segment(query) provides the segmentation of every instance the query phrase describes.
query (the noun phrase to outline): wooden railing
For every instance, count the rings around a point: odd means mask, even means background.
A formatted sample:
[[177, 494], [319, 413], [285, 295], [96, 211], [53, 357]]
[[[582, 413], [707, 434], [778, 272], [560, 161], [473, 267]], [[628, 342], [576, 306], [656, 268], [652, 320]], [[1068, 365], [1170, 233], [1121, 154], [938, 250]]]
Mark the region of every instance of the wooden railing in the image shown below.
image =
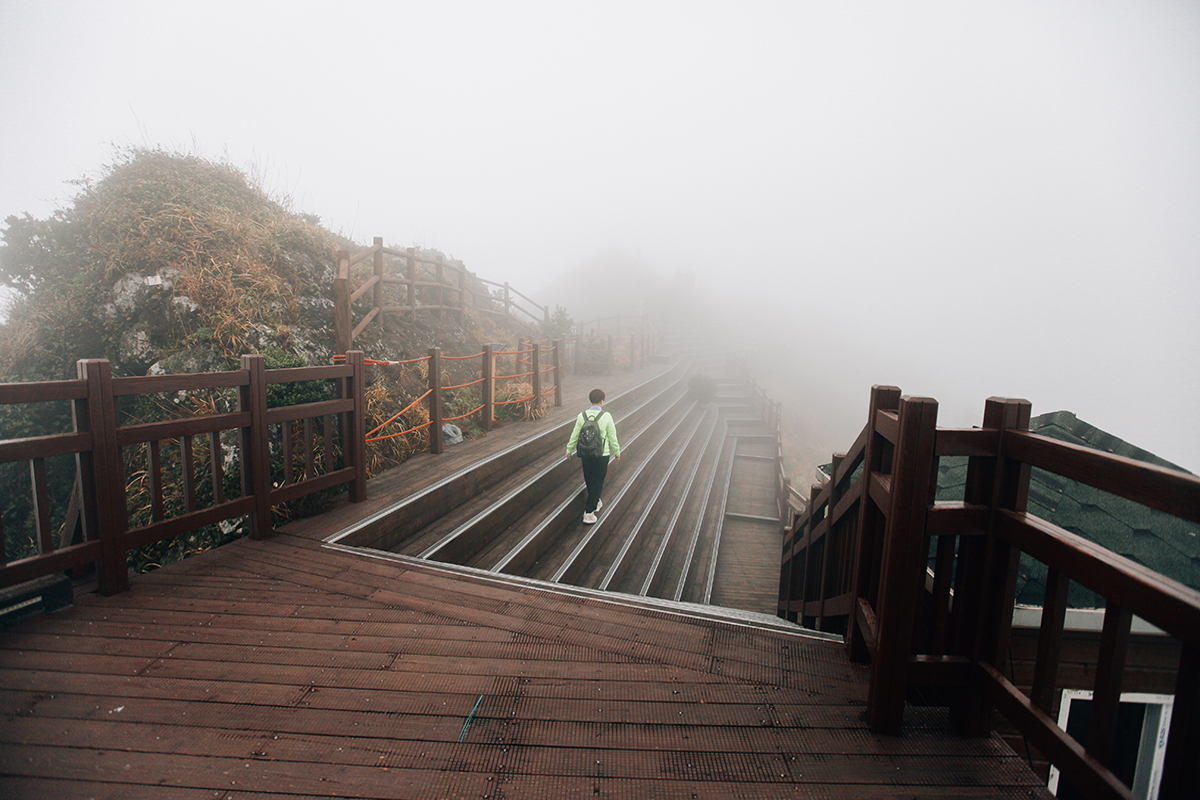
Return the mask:
[[610, 374], [616, 370], [633, 371], [646, 364], [654, 353], [655, 342], [651, 333], [632, 333], [622, 337], [610, 336], [576, 336], [569, 340], [570, 365], [575, 373]]
[[[0, 588], [96, 563], [99, 591], [109, 595], [128, 589], [127, 554], [130, 550], [237, 517], [248, 517], [252, 536], [264, 537], [272, 530], [272, 506], [347, 483], [351, 501], [366, 500], [363, 353], [352, 351], [344, 365], [267, 370], [262, 355], [243, 355], [240, 369], [228, 372], [114, 378], [108, 360], [80, 360], [77, 380], [0, 385], [0, 406], [68, 401], [72, 406], [72, 431], [0, 442], [0, 463], [30, 462], [34, 553], [10, 562], [6, 554], [19, 551], [14, 537], [23, 533], [0, 522]], [[236, 390], [236, 410], [136, 424], [123, 424], [119, 398], [207, 390]], [[336, 381], [335, 398], [276, 407], [269, 401], [270, 387]], [[75, 478], [66, 512], [53, 508], [46, 461], [56, 457], [73, 457]], [[164, 447], [178, 447], [177, 496], [168, 496], [164, 480]], [[236, 452], [239, 475], [237, 497], [225, 497], [227, 457]], [[211, 478], [211, 502], [203, 508], [197, 498], [198, 474]], [[143, 505], [131, 509], [132, 486], [144, 479]], [[145, 449], [144, 467], [136, 467], [128, 454]], [[64, 518], [57, 537], [51, 519]], [[149, 520], [130, 527], [131, 517]]]
[[[1030, 470], [1037, 468], [1193, 522], [1200, 522], [1200, 478], [1029, 433], [1030, 405], [1025, 401], [990, 399], [980, 429], [938, 429], [933, 399], [902, 397], [895, 387], [874, 388], [867, 425], [847, 453], [834, 455], [830, 481], [811, 490], [808, 506], [786, 535], [781, 568], [779, 615], [824, 629], [844, 631], [851, 658], [872, 663], [867, 712], [872, 731], [900, 733], [908, 689], [932, 685], [951, 692], [950, 719], [965, 734], [982, 735], [991, 730], [992, 709], [997, 710], [1075, 786], [1088, 797], [1127, 798], [1132, 794], [1109, 770], [1132, 616], [1142, 618], [1178, 641], [1181, 653], [1175, 675], [1175, 699], [1160, 788], [1160, 798], [1200, 797], [1200, 593], [1026, 512]], [[1069, 581], [1076, 581], [1104, 597], [1107, 603], [1096, 666], [1089, 734], [1081, 746], [1052, 720]], [[1034, 675], [1028, 694], [1005, 675], [1016, 588], [1018, 558], [1024, 553], [1047, 566], [1048, 575]], [[967, 456], [969, 470], [962, 500], [934, 502], [939, 457]]]
[[[337, 252], [338, 272], [335, 282], [335, 352], [343, 353], [349, 350], [355, 340], [374, 321], [382, 322], [383, 314], [408, 314], [415, 320], [418, 311], [441, 315], [448, 312], [457, 315], [460, 321], [466, 310], [472, 308], [485, 313], [507, 314], [517, 309], [537, 321], [548, 320], [548, 308], [537, 304], [508, 285], [482, 280], [469, 271], [461, 261], [447, 261], [439, 255], [434, 258], [422, 256], [414, 246], [403, 250], [383, 246], [382, 237], [376, 237], [371, 247], [354, 255], [343, 249]], [[355, 286], [351, 268], [369, 258], [372, 266], [371, 275]], [[504, 287], [503, 310], [491, 308], [492, 302], [500, 302], [483, 289], [485, 285]], [[402, 259], [401, 274], [388, 274], [386, 255]], [[526, 300], [542, 313], [536, 316], [511, 298], [515, 294]], [[355, 310], [362, 298], [368, 298], [366, 310], [361, 319], [355, 320]], [[389, 296], [388, 287], [395, 287], [400, 296]]]
[[[522, 341], [517, 350], [498, 349], [491, 343], [485, 345], [482, 352], [466, 356], [443, 356], [439, 347], [429, 348], [428, 356], [403, 363], [422, 363], [426, 371], [428, 388], [424, 395], [410, 404], [410, 409], [423, 398], [426, 402], [428, 421], [414, 427], [397, 431], [391, 429], [405, 413], [400, 412], [367, 433], [366, 443], [370, 444], [416, 433], [428, 427], [429, 451], [437, 455], [445, 451], [441, 433], [443, 424], [478, 416], [480, 429], [490, 431], [495, 423], [495, 411], [498, 406], [514, 404], [531, 404], [537, 407], [552, 396], [555, 408], [562, 405], [562, 365], [559, 357], [564, 348], [564, 340], [556, 340], [547, 347], [543, 343]], [[454, 417], [446, 417], [444, 391], [472, 390], [479, 385], [479, 404], [467, 412]], [[447, 385], [445, 370], [446, 362], [469, 362], [479, 359], [479, 368], [471, 378], [454, 385]], [[502, 386], [507, 383], [530, 384], [528, 396], [496, 400], [496, 387], [498, 383]], [[506, 372], [498, 372], [498, 365]]]
[[[508, 282], [500, 283], [486, 280], [479, 278], [479, 282], [487, 286], [492, 286], [503, 289], [503, 294], [495, 299], [503, 304], [503, 311], [493, 311], [485, 307], [481, 308], [484, 312], [511, 315], [513, 311], [518, 311], [527, 316], [534, 322], [549, 322], [550, 318], [549, 307], [538, 304], [526, 295], [516, 290]], [[536, 310], [536, 313], [525, 308], [514, 296], [522, 299]]]

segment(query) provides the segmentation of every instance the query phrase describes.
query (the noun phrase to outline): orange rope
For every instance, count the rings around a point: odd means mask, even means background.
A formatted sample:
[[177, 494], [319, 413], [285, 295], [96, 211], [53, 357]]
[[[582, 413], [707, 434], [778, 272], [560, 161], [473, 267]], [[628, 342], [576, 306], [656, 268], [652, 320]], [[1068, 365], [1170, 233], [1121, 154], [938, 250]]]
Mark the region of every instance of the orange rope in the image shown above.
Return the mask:
[[524, 377], [534, 374], [531, 372], [526, 373], [516, 374], [512, 375], [508, 375], [494, 376], [494, 380], [499, 380]]
[[[422, 361], [427, 361], [431, 358], [428, 356], [419, 358], [399, 361], [368, 359], [364, 359], [365, 365], [388, 366], [392, 366], [416, 363]], [[334, 355], [332, 359], [336, 362], [345, 362], [345, 355]]]
[[442, 360], [461, 360], [477, 358], [481, 357], [483, 354], [482, 350], [481, 352], [473, 355], [467, 356], [452, 357], [450, 356], [441, 356]]
[[478, 412], [485, 407], [481, 405], [471, 411], [463, 415], [457, 417], [449, 418], [444, 418], [442, 422], [450, 422], [466, 418]]
[[503, 405], [527, 402], [530, 400], [534, 399], [534, 394], [524, 398], [508, 401], [497, 401], [492, 404], [494, 405]]
[[441, 387], [442, 391], [463, 388], [475, 385], [483, 382], [484, 381], [483, 377], [471, 382], [453, 386], [445, 386]]
[[[407, 407], [393, 416], [383, 423], [367, 433], [366, 436], [369, 437], [388, 425], [399, 417], [406, 413], [423, 400], [428, 397], [432, 390], [427, 390], [425, 393], [416, 399]], [[374, 441], [368, 438], [367, 441]]]
[[404, 435], [420, 430], [431, 425], [431, 421], [427, 422], [410, 429], [397, 433], [381, 437], [371, 438], [366, 439], [366, 443], [372, 443], [398, 437]]

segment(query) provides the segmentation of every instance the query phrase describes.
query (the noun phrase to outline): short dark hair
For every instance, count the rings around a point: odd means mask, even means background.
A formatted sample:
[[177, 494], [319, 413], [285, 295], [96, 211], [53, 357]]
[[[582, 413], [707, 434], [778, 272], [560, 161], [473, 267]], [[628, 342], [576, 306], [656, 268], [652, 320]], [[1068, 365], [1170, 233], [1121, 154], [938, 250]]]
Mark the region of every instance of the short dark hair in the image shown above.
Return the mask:
[[602, 403], [605, 399], [605, 392], [598, 388], [592, 390], [589, 394], [589, 401], [594, 404]]

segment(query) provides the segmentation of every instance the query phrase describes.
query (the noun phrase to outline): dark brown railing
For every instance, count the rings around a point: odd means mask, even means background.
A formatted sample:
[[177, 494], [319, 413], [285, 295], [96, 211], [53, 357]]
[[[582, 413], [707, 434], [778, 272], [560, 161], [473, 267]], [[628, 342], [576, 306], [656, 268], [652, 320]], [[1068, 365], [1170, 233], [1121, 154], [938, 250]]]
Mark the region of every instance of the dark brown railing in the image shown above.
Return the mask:
[[[381, 322], [385, 314], [407, 314], [415, 320], [418, 311], [440, 315], [448, 312], [456, 315], [461, 322], [464, 311], [471, 308], [486, 313], [506, 315], [519, 310], [536, 322], [549, 320], [549, 308], [539, 305], [508, 285], [483, 280], [469, 271], [461, 261], [447, 261], [439, 255], [432, 258], [421, 255], [414, 246], [403, 250], [383, 246], [382, 237], [375, 237], [372, 247], [355, 254], [345, 250], [337, 251], [338, 274], [334, 281], [335, 335], [335, 353], [345, 353], [374, 320]], [[371, 258], [371, 273], [355, 286], [352, 268]], [[401, 260], [397, 274], [389, 273], [387, 256]], [[541, 313], [535, 314], [519, 304], [512, 295], [522, 297]], [[495, 298], [486, 290], [487, 285], [502, 287], [504, 291], [502, 298]], [[354, 319], [356, 305], [367, 308], [359, 321]], [[492, 302], [502, 304], [503, 310], [492, 308]]]
[[[0, 440], [0, 463], [30, 462], [34, 553], [9, 562], [8, 554], [17, 552], [17, 530], [0, 525], [0, 588], [96, 563], [99, 591], [108, 595], [128, 589], [127, 554], [130, 550], [237, 517], [248, 517], [252, 536], [263, 537], [272, 530], [272, 507], [347, 483], [352, 502], [366, 499], [363, 354], [354, 350], [343, 365], [267, 370], [262, 355], [243, 355], [240, 369], [228, 372], [114, 378], [108, 360], [78, 361], [78, 380], [0, 385], [0, 405], [70, 402], [72, 411], [72, 431], [21, 439]], [[236, 410], [137, 424], [123, 424], [119, 398], [206, 390], [237, 390]], [[336, 380], [337, 398], [276, 407], [268, 403], [269, 387]], [[66, 512], [53, 508], [45, 461], [60, 456], [73, 457], [75, 478]], [[179, 447], [178, 496], [169, 501], [164, 486], [163, 447]], [[237, 450], [240, 496], [225, 497], [225, 453]], [[197, 474], [211, 476], [211, 504], [201, 508], [197, 498]], [[145, 468], [130, 468], [130, 448], [145, 448]], [[135, 485], [144, 481], [140, 507], [130, 508]], [[51, 519], [64, 518], [57, 537]], [[131, 516], [150, 520], [130, 527]], [[272, 454], [278, 455], [279, 468], [272, 468]]]
[[[900, 733], [908, 689], [928, 685], [949, 691], [951, 720], [967, 735], [989, 733], [995, 708], [1077, 788], [1088, 797], [1129, 798], [1131, 793], [1109, 770], [1132, 616], [1140, 617], [1175, 639], [1180, 646], [1173, 710], [1160, 788], [1160, 798], [1200, 797], [1200, 593], [1026, 512], [1030, 470], [1038, 468], [1193, 522], [1200, 522], [1200, 478], [1029, 433], [1030, 405], [1027, 401], [990, 399], [981, 429], [937, 429], [937, 402], [931, 399], [902, 397], [894, 386], [873, 389], [868, 423], [848, 453], [835, 455], [829, 481], [811, 490], [806, 512], [796, 515], [784, 541], [778, 614], [822, 629], [844, 631], [851, 658], [872, 663], [867, 715], [872, 731]], [[1074, 580], [1106, 598], [1087, 741], [1081, 746], [1052, 720], [1068, 587]], [[1026, 694], [1005, 676], [1020, 554], [1025, 553], [1048, 567], [1048, 576], [1032, 687]], [[934, 502], [939, 457], [968, 457], [966, 489], [962, 501]]]

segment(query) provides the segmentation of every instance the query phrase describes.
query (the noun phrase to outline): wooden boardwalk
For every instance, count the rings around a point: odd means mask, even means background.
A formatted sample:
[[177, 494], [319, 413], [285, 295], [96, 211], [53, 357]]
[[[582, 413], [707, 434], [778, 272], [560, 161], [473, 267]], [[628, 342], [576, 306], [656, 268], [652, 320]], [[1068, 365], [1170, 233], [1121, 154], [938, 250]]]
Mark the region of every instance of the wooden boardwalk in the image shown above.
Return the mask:
[[[608, 594], [327, 546], [322, 538], [469, 463], [574, 416], [594, 383], [613, 395], [668, 368], [660, 365], [631, 374], [571, 380], [562, 406], [537, 423], [511, 425], [438, 456], [422, 455], [371, 482], [371, 500], [292, 524], [263, 541], [244, 540], [131, 580], [131, 591], [110, 598], [81, 594], [75, 607], [0, 630], [0, 798], [490, 798], [625, 797], [1036, 798], [1049, 796], [1029, 770], [998, 738], [961, 739], [948, 730], [943, 710], [910, 709], [903, 737], [871, 735], [864, 724], [867, 669], [847, 662], [842, 645], [772, 617]], [[730, 548], [728, 578], [717, 590], [731, 596], [755, 581], [756, 547]], [[730, 510], [753, 515], [762, 501], [739, 489]], [[761, 522], [739, 524], [762, 539]], [[778, 563], [769, 563], [772, 592]]]
[[943, 712], [912, 710], [904, 737], [875, 736], [863, 726], [866, 670], [846, 662], [841, 645], [776, 625], [696, 617], [577, 591], [554, 591], [442, 570], [435, 565], [374, 559], [333, 549], [302, 536], [277, 534], [267, 541], [242, 541], [133, 580], [131, 592], [113, 597], [84, 596], [75, 607], [0, 631], [0, 797], [240, 798], [659, 797], [1045, 797], [1031, 772], [997, 738], [962, 740], [945, 729]]

